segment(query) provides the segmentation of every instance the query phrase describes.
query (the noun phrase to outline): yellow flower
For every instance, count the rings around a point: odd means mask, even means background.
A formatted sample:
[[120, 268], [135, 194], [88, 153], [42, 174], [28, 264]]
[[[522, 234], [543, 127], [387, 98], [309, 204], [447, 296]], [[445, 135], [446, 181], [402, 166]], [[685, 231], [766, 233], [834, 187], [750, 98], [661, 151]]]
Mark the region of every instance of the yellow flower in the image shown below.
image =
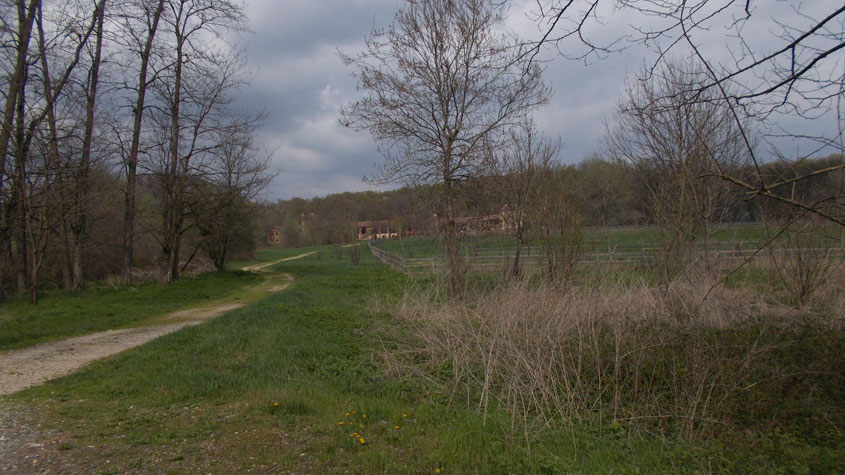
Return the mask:
[[359, 438], [360, 444], [364, 445], [365, 444], [365, 440], [363, 438]]
[[344, 424], [344, 421], [340, 421], [336, 424], [340, 426]]
[[362, 416], [363, 418], [367, 418], [366, 414], [363, 414]]
[[349, 416], [350, 414], [351, 413], [347, 412], [346, 411], [345, 416]]
[[409, 416], [405, 413], [403, 413], [402, 416], [403, 418], [407, 418]]
[[277, 407], [279, 406], [279, 403], [275, 402], [277, 403], [274, 403], [274, 406]]
[[398, 427], [400, 426], [396, 425], [395, 424], [394, 429], [398, 429], [397, 430], [400, 428]]
[[435, 473], [439, 473], [442, 471], [438, 468], [436, 468], [435, 471]]

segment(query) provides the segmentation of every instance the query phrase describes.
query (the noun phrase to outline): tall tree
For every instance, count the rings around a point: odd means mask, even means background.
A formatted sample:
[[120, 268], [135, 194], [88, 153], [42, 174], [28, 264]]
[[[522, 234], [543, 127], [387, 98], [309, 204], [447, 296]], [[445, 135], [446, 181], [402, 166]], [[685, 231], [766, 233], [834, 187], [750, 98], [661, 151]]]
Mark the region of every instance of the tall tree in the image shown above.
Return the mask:
[[502, 204], [506, 230], [517, 241], [510, 275], [515, 277], [519, 275], [521, 253], [532, 225], [535, 221], [531, 215], [536, 208], [535, 202], [556, 158], [560, 148], [560, 143], [547, 139], [538, 132], [533, 121], [528, 121], [523, 126], [511, 129], [501, 147], [496, 148], [490, 147], [489, 152], [496, 185], [492, 191], [498, 197], [497, 201]]
[[95, 35], [95, 42], [91, 54], [90, 65], [85, 84], [85, 115], [80, 160], [76, 172], [72, 201], [72, 210], [68, 217], [68, 226], [70, 230], [68, 243], [71, 253], [72, 281], [71, 285], [74, 290], [83, 290], [85, 283], [84, 264], [87, 236], [90, 193], [89, 178], [92, 155], [93, 134], [95, 126], [95, 110], [97, 102], [104, 36], [103, 31], [107, 0], [100, 0], [95, 9], [96, 26]]
[[669, 280], [688, 263], [693, 254], [693, 244], [699, 234], [703, 234], [707, 259], [709, 236], [730, 207], [735, 195], [728, 184], [713, 177], [716, 172], [734, 173], [746, 164], [747, 153], [743, 143], [743, 134], [734, 121], [728, 108], [712, 93], [707, 96], [693, 92], [696, 84], [705, 78], [704, 73], [693, 64], [683, 61], [671, 61], [652, 73], [647, 72], [632, 82], [619, 101], [615, 124], [609, 131], [605, 141], [609, 153], [631, 164], [647, 191], [648, 209], [660, 232], [663, 248], [661, 264], [665, 280]]
[[550, 92], [542, 83], [540, 66], [523, 64], [524, 50], [517, 39], [495, 32], [503, 21], [504, 7], [484, 0], [408, 0], [396, 15], [393, 24], [385, 30], [375, 30], [367, 38], [364, 52], [356, 54], [341, 53], [342, 61], [355, 68], [359, 86], [367, 94], [360, 100], [347, 105], [341, 109], [343, 124], [369, 131], [378, 143], [386, 161], [376, 179], [383, 182], [439, 183], [445, 218], [441, 234], [449, 263], [450, 274], [449, 285], [453, 295], [460, 294], [462, 265], [457, 250], [456, 204], [458, 183], [482, 174], [483, 162], [482, 144], [503, 130], [522, 121], [528, 112], [547, 101]]
[[224, 270], [228, 259], [233, 251], [249, 249], [255, 244], [255, 221], [257, 209], [252, 203], [266, 186], [272, 177], [268, 170], [270, 154], [261, 154], [255, 146], [253, 133], [245, 129], [226, 130], [221, 140], [222, 145], [214, 153], [204, 174], [194, 179], [189, 195], [186, 199], [189, 214], [200, 235], [196, 249], [201, 249], [211, 259], [217, 270]]
[[[258, 119], [235, 115], [227, 108], [232, 100], [230, 91], [243, 81], [243, 61], [234, 47], [222, 40], [226, 33], [243, 31], [246, 25], [245, 14], [240, 6], [232, 2], [220, 0], [171, 0], [166, 3], [169, 10], [166, 20], [171, 40], [169, 54], [172, 65], [165, 73], [158, 85], [158, 93], [165, 107], [165, 113], [157, 119], [157, 125], [168, 130], [156, 172], [161, 180], [161, 198], [162, 226], [160, 236], [162, 248], [162, 280], [175, 280], [179, 277], [181, 237], [186, 230], [186, 198], [193, 175], [202, 171], [215, 150], [224, 145], [226, 138], [225, 129], [248, 127]], [[210, 47], [206, 41], [210, 38], [218, 38], [217, 47]]]
[[[68, 93], [71, 79], [96, 23], [93, 18], [89, 23], [87, 10], [78, 17], [70, 16], [64, 11], [63, 21], [53, 21], [51, 30], [46, 29], [42, 2], [35, 2], [34, 22], [37, 27], [37, 53], [25, 62], [22, 82], [16, 93], [14, 119], [14, 170], [12, 181], [15, 220], [17, 225], [16, 234], [18, 289], [20, 293], [26, 291], [34, 304], [37, 300], [38, 273], [43, 262], [47, 241], [64, 210], [57, 190], [61, 189], [61, 174], [57, 107]], [[59, 70], [54, 78], [52, 70]], [[46, 130], [42, 129], [46, 119]]]
[[[694, 2], [669, 2], [661, 0], [618, 2], [611, 0], [537, 0], [534, 17], [543, 31], [532, 56], [536, 56], [543, 44], [553, 44], [565, 57], [583, 59], [602, 58], [638, 42], [654, 50], [657, 58], [649, 69], [654, 72], [672, 55], [692, 58], [706, 79], [689, 85], [686, 96], [692, 100], [719, 100], [729, 113], [744, 143], [745, 152], [753, 164], [753, 173], [749, 175], [714, 167], [713, 175], [735, 186], [750, 198], [762, 197], [815, 215], [845, 227], [845, 181], [841, 181], [822, 198], [799, 199], [784, 192], [800, 182], [813, 180], [822, 175], [839, 175], [845, 168], [845, 74], [841, 71], [845, 50], [845, 6], [840, 2], [767, 2], [764, 9], [759, 0], [702, 0]], [[767, 157], [794, 163], [794, 176], [781, 180], [771, 179], [762, 170]], [[802, 173], [802, 159], [823, 157], [834, 153], [841, 158], [825, 168]], [[609, 31], [604, 25], [622, 14], [629, 31]], [[752, 138], [756, 130], [761, 143]]]
[[167, 0], [137, 0], [137, 5], [130, 5], [129, 10], [124, 16], [123, 30], [129, 42], [128, 46], [131, 52], [139, 57], [138, 79], [135, 88], [135, 97], [132, 109], [132, 127], [129, 148], [124, 157], [126, 180], [124, 215], [122, 281], [128, 285], [132, 283], [133, 252], [136, 208], [135, 204], [136, 190], [136, 180], [147, 89], [157, 79], [157, 74], [148, 75], [156, 36]]
[[[53, 38], [46, 38], [43, 8], [39, 8], [37, 16], [38, 44], [48, 133], [46, 163], [55, 179], [48, 192], [53, 209], [54, 218], [62, 236], [65, 258], [63, 267], [66, 286], [80, 290], [82, 286], [82, 249], [84, 245], [83, 229], [85, 220], [83, 202], [84, 194], [88, 192], [86, 182], [90, 159], [96, 97], [103, 37], [103, 25], [105, 17], [105, 0], [99, 0], [93, 4], [92, 11], [85, 11], [90, 17], [84, 26], [84, 34], [77, 37], [74, 22], [56, 32]], [[64, 92], [72, 82], [72, 75], [80, 63], [82, 52], [88, 48], [89, 38], [93, 34], [95, 38], [94, 52], [87, 76], [84, 94], [86, 111], [82, 126], [83, 132], [81, 151], [75, 151], [65, 155], [81, 155], [77, 166], [68, 158], [63, 158], [59, 148], [59, 121], [58, 106]], [[52, 79], [50, 63], [61, 60], [67, 61], [59, 78]], [[48, 51], [47, 43], [53, 44], [70, 43], [65, 49], [70, 51]], [[66, 176], [66, 169], [72, 169], [73, 173]], [[67, 122], [68, 117], [63, 117], [63, 122]], [[61, 25], [61, 21], [52, 22]], [[64, 95], [71, 95], [68, 90]]]
[[12, 41], [14, 48], [14, 67], [9, 73], [2, 120], [0, 127], [0, 248], [0, 299], [4, 298], [5, 285], [4, 281], [12, 258], [10, 211], [13, 201], [5, 189], [5, 185], [8, 180], [7, 169], [7, 155], [9, 143], [15, 128], [15, 112], [19, 110], [24, 88], [28, 63], [29, 48], [36, 11], [40, 4], [40, 0], [14, 1], [17, 21], [16, 25], [7, 25], [5, 15], [3, 33], [15, 31]]

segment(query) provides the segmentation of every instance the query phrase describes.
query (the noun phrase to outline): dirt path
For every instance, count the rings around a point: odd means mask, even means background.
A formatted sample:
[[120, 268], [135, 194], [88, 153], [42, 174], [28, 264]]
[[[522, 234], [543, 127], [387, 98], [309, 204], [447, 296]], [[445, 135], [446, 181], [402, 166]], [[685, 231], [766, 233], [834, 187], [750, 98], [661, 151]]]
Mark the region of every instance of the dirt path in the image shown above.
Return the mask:
[[[219, 302], [204, 306], [175, 312], [160, 317], [155, 325], [138, 328], [122, 329], [100, 332], [9, 352], [0, 353], [0, 395], [10, 394], [72, 372], [97, 359], [112, 355], [191, 325], [196, 325], [242, 306], [263, 295], [284, 290], [294, 279], [288, 274], [270, 274], [266, 269], [272, 265], [312, 255], [315, 251], [264, 263], [243, 267], [246, 271], [266, 273], [268, 277], [250, 292], [250, 297], [234, 302]], [[89, 469], [77, 465], [73, 460], [58, 456], [57, 436], [35, 424], [28, 408], [0, 399], [0, 473], [88, 473]]]
[[317, 253], [317, 251], [311, 251], [305, 253], [290, 257], [279, 259], [274, 261], [247, 266], [243, 267], [242, 270], [252, 272], [263, 272], [268, 267], [284, 262], [288, 261], [302, 258]]
[[[163, 316], [157, 321], [161, 324], [136, 328], [110, 330], [38, 345], [18, 350], [0, 353], [0, 395], [10, 394], [67, 374], [80, 368], [89, 362], [112, 355], [188, 326], [199, 324], [247, 304], [250, 300], [235, 302], [219, 303], [175, 312]], [[284, 290], [293, 280], [292, 276], [281, 274], [276, 278], [267, 279], [258, 286], [258, 295]], [[265, 272], [268, 267], [287, 261], [303, 258], [316, 252], [312, 251], [295, 256], [245, 267], [242, 269], [251, 272]]]

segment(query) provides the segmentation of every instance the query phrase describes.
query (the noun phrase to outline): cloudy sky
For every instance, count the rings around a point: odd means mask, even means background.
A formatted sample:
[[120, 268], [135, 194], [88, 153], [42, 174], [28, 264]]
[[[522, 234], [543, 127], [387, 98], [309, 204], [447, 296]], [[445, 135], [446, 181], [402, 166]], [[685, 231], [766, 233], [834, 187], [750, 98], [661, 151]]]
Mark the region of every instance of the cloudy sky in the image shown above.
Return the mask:
[[[338, 49], [351, 53], [362, 50], [364, 37], [373, 29], [388, 26], [402, 0], [247, 0], [247, 10], [253, 32], [247, 38], [255, 77], [250, 87], [242, 91], [240, 99], [246, 107], [267, 109], [268, 118], [259, 134], [260, 141], [274, 153], [274, 168], [280, 172], [267, 191], [265, 199], [309, 198], [336, 192], [376, 189], [373, 185], [363, 182], [361, 177], [373, 173], [381, 158], [369, 133], [344, 129], [338, 125], [338, 107], [358, 96], [350, 69], [343, 65], [337, 55]], [[545, 79], [555, 92], [551, 103], [536, 113], [535, 117], [541, 129], [552, 136], [560, 136], [564, 144], [561, 159], [564, 163], [575, 163], [598, 150], [597, 142], [604, 129], [603, 121], [612, 118], [612, 110], [627, 75], [632, 74], [653, 57], [643, 47], [632, 47], [623, 53], [589, 64], [564, 59], [549, 50]], [[516, 0], [511, 2], [506, 28], [524, 38], [537, 39], [541, 31], [526, 15], [536, 4], [535, 0]], [[597, 35], [615, 35], [629, 27], [626, 17], [612, 14]], [[719, 30], [707, 45], [717, 50], [725, 44], [717, 38], [725, 32]], [[767, 25], [756, 37], [770, 36]]]

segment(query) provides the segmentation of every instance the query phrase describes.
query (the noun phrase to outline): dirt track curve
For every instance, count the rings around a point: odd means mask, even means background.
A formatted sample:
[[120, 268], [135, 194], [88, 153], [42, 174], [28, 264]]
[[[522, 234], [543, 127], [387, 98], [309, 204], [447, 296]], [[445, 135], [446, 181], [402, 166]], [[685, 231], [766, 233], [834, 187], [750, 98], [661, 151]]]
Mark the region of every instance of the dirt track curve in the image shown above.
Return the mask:
[[[0, 353], [0, 395], [10, 394], [70, 373], [95, 360], [112, 355], [188, 326], [199, 324], [245, 305], [248, 302], [223, 303], [219, 302], [211, 305], [174, 312], [161, 317], [156, 325], [143, 327], [104, 331], [16, 350]], [[278, 279], [268, 280], [259, 285], [259, 290], [268, 293], [284, 290], [294, 279], [288, 275], [283, 275]], [[295, 256], [245, 267], [242, 269], [251, 272], [263, 272], [268, 267], [286, 261], [302, 258], [315, 253], [309, 252]]]

